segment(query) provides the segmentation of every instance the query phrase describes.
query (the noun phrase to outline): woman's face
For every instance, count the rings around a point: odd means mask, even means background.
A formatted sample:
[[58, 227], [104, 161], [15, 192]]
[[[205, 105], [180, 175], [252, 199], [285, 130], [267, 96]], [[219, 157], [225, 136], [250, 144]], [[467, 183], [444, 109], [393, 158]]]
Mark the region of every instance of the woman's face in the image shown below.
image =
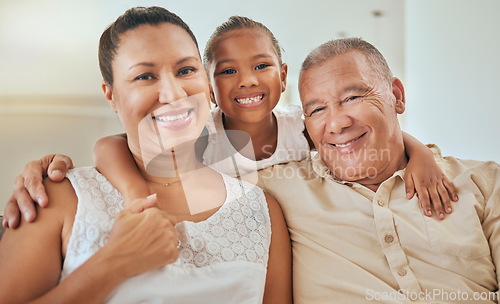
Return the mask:
[[167, 23], [156, 25], [143, 25], [121, 34], [117, 53], [112, 63], [114, 82], [112, 86], [103, 85], [103, 89], [112, 109], [118, 113], [127, 133], [130, 148], [135, 157], [141, 155], [145, 165], [151, 159], [165, 151], [169, 151], [185, 142], [194, 142], [201, 133], [209, 114], [209, 89], [207, 77], [196, 46], [189, 34], [179, 26]]

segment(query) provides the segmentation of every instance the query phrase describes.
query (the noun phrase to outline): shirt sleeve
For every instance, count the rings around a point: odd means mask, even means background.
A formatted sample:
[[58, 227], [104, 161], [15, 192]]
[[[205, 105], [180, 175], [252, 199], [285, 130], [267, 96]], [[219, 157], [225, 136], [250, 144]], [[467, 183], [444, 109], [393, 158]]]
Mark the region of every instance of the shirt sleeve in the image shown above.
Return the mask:
[[[489, 161], [483, 176], [475, 177], [478, 185], [481, 184], [481, 191], [484, 196], [485, 206], [483, 224], [483, 230], [490, 247], [492, 260], [496, 268], [500, 270], [500, 165]], [[500, 279], [500, 271], [497, 271], [497, 286], [499, 285]]]

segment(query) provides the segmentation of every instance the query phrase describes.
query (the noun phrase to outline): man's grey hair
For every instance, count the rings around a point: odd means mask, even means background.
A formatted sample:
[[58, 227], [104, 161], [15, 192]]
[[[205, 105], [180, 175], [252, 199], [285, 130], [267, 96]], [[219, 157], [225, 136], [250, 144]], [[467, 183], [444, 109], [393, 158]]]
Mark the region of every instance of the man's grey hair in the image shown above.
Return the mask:
[[319, 66], [329, 59], [336, 56], [352, 51], [357, 51], [364, 54], [374, 71], [384, 80], [390, 85], [392, 82], [393, 75], [385, 59], [375, 46], [360, 38], [344, 38], [340, 39], [330, 40], [311, 51], [302, 64], [302, 65], [299, 75], [299, 83], [302, 76], [303, 72], [315, 66]]

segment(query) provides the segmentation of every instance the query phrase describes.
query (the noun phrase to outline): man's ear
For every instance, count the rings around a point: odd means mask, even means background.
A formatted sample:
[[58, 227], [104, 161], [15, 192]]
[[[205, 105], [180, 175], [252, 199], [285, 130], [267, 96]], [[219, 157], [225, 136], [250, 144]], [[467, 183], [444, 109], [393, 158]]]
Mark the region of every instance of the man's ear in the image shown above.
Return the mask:
[[281, 92], [283, 93], [285, 91], [287, 82], [287, 71], [288, 67], [286, 63], [283, 63], [281, 69]]
[[392, 93], [395, 98], [395, 108], [397, 113], [400, 114], [404, 113], [405, 109], [405, 96], [404, 87], [402, 83], [398, 78], [394, 77], [393, 76], [392, 87]]
[[117, 113], [117, 109], [115, 101], [113, 99], [112, 87], [103, 80], [101, 86], [105, 97], [110, 107], [113, 111], [113, 112]]

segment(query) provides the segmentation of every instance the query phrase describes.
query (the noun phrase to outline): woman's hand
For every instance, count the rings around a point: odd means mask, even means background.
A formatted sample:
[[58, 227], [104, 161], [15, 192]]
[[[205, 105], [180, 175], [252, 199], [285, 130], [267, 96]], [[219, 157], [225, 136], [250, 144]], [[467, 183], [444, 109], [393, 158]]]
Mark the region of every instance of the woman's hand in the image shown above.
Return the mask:
[[179, 235], [174, 226], [177, 222], [176, 218], [155, 207], [156, 195], [152, 195], [146, 198], [133, 200], [133, 202], [117, 215], [111, 232], [110, 239], [106, 246], [102, 248], [103, 253], [107, 253], [109, 260], [112, 264], [117, 266], [116, 271], [124, 279], [171, 263], [176, 261], [178, 257], [178, 245]]
[[31, 222], [35, 220], [36, 216], [35, 201], [43, 208], [48, 204], [48, 200], [45, 188], [42, 182], [44, 176], [48, 176], [53, 182], [61, 182], [65, 177], [67, 170], [73, 168], [72, 160], [68, 156], [57, 154], [53, 154], [42, 157], [38, 160], [32, 161], [26, 164], [21, 174], [16, 179], [15, 184], [15, 188], [12, 195], [8, 201], [4, 212], [2, 225], [6, 228], [17, 228], [20, 222], [21, 212], [27, 222]]

